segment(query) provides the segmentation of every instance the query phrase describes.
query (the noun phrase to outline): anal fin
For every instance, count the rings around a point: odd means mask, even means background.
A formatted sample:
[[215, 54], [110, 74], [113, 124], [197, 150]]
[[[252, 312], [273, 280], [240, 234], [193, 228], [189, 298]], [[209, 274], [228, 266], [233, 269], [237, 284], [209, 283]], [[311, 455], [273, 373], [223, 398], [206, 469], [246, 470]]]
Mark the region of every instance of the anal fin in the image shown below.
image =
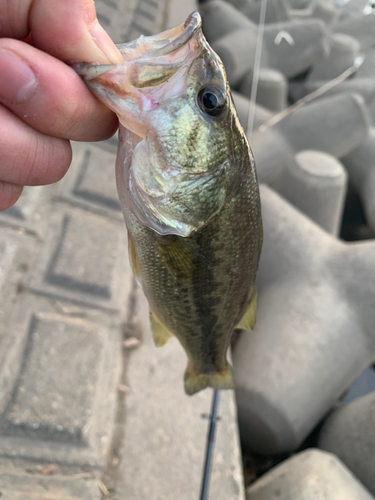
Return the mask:
[[255, 287], [254, 287], [250, 302], [243, 316], [236, 327], [238, 329], [253, 330], [256, 321], [257, 299], [257, 291]]
[[153, 335], [154, 342], [156, 347], [162, 347], [169, 339], [172, 335], [172, 334], [158, 319], [151, 311], [150, 313], [150, 320], [151, 328]]

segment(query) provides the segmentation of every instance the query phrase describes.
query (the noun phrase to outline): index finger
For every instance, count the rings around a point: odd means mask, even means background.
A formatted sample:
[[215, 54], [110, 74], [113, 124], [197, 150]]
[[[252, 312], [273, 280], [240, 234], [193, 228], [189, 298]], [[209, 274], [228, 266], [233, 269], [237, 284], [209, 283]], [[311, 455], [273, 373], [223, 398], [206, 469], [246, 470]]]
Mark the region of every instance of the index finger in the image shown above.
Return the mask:
[[36, 47], [67, 63], [80, 62], [96, 62], [101, 64], [118, 63], [124, 60], [108, 35], [98, 22], [93, 0], [0, 0], [0, 37], [7, 37], [25, 39], [31, 32], [32, 44]]

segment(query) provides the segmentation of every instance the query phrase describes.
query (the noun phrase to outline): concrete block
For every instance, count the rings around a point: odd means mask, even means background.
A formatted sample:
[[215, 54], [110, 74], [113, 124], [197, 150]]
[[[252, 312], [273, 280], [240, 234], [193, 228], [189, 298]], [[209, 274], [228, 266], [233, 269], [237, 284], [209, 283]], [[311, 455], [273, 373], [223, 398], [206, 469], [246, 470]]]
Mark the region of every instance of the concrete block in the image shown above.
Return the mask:
[[308, 3], [305, 7], [301, 8], [291, 8], [289, 11], [289, 15], [291, 19], [297, 20], [301, 20], [310, 18], [314, 18], [319, 19], [323, 21], [327, 24], [330, 24], [334, 20], [339, 18], [339, 11], [335, 5], [329, 0], [315, 0]]
[[341, 1], [340, 11], [344, 13], [348, 17], [355, 17], [359, 16], [363, 14], [365, 9], [368, 4], [368, 0], [350, 0], [346, 2], [345, 1]]
[[375, 39], [374, 35], [375, 31], [375, 13], [372, 14], [350, 17], [347, 19], [340, 21], [336, 23], [332, 26], [334, 32], [339, 33], [343, 33], [352, 36], [360, 42], [362, 51], [365, 51], [375, 46]]
[[21, 264], [16, 261], [18, 247], [21, 239], [20, 237], [7, 230], [2, 230], [0, 237], [0, 301], [1, 305], [0, 312], [0, 324], [4, 324], [9, 314], [16, 291], [17, 282], [19, 277], [19, 271], [17, 274], [17, 267]]
[[316, 3], [316, 0], [288, 0], [288, 2], [289, 4], [292, 9], [304, 9], [308, 8]]
[[[170, 339], [162, 349], [155, 349], [150, 330], [148, 306], [145, 298], [138, 289], [138, 308], [137, 315], [143, 331], [143, 345], [131, 355], [127, 373], [127, 383], [132, 390], [126, 397], [126, 418], [124, 432], [125, 438], [121, 452], [121, 462], [119, 466], [116, 492], [113, 496], [114, 500], [143, 500], [150, 497], [156, 500], [190, 500], [199, 496], [203, 467], [208, 421], [201, 416], [210, 412], [212, 391], [208, 390], [200, 392], [192, 397], [186, 396], [183, 390], [183, 374], [186, 363], [186, 357], [176, 338]], [[217, 424], [210, 489], [210, 497], [219, 500], [244, 500], [244, 491], [234, 395], [233, 391], [221, 391], [219, 407], [220, 419]]]
[[315, 80], [322, 81], [328, 81], [338, 76], [352, 66], [353, 66], [355, 59], [358, 55], [360, 50], [360, 43], [354, 38], [348, 35], [338, 33], [334, 33], [331, 38], [330, 44], [331, 46], [331, 50], [328, 56], [318, 62], [307, 77], [307, 81], [311, 82]]
[[[286, 21], [290, 19], [289, 12], [289, 5], [287, 0], [268, 0], [266, 9], [265, 22], [268, 23], [276, 23]], [[262, 2], [255, 2], [251, 0], [246, 0], [237, 8], [250, 19], [257, 24], [259, 24], [259, 20], [261, 5]]]
[[[246, 28], [233, 31], [211, 43], [213, 50], [218, 54], [224, 65], [229, 83], [232, 87], [239, 84], [244, 76], [253, 69], [254, 65], [256, 41], [257, 39], [257, 30], [255, 26], [251, 29]], [[262, 66], [268, 65], [266, 52], [262, 51]]]
[[94, 144], [80, 143], [73, 143], [73, 160], [69, 171], [69, 175], [65, 177], [60, 189], [60, 198], [64, 200], [95, 212], [111, 216], [119, 220], [123, 220], [121, 209], [118, 199], [114, 171], [115, 157], [117, 149], [117, 138], [99, 143]]
[[277, 184], [277, 191], [301, 211], [327, 231], [335, 236], [339, 234], [347, 186], [347, 174], [342, 164], [334, 157], [320, 151], [305, 150], [295, 154], [295, 162], [288, 164], [287, 168]]
[[29, 281], [26, 285], [30, 290], [42, 294], [97, 308], [101, 308], [111, 311], [120, 311], [124, 306], [126, 298], [130, 290], [130, 279], [131, 273], [126, 250], [126, 234], [122, 222], [111, 221], [106, 218], [97, 216], [82, 210], [65, 208], [55, 210], [50, 217], [49, 231], [42, 249], [35, 262], [35, 267]]
[[17, 470], [9, 472], [7, 469], [0, 468], [0, 496], [2, 500], [17, 500], [21, 499], [52, 500], [100, 500], [102, 497], [98, 481], [79, 479], [82, 474], [78, 474], [71, 476], [45, 477], [39, 474], [37, 475], [28, 474]]
[[351, 471], [369, 490], [374, 496], [375, 492], [375, 398], [375, 391], [333, 412], [325, 423], [321, 431], [319, 439], [319, 447], [338, 456], [342, 461]]
[[171, 29], [184, 22], [190, 14], [194, 11], [198, 9], [197, 2], [196, 0], [184, 0], [181, 2], [180, 0], [176, 0], [169, 3], [168, 8], [168, 12], [165, 29]]
[[[244, 96], [236, 91], [232, 91], [231, 93], [241, 125], [246, 131], [248, 119], [250, 107], [250, 103], [249, 99]], [[269, 110], [255, 103], [254, 128], [258, 128], [262, 124], [273, 116], [273, 113]]]
[[375, 129], [373, 126], [364, 142], [342, 159], [343, 163], [347, 170], [350, 178], [360, 195], [368, 224], [375, 230]]
[[[360, 77], [357, 73], [354, 77], [343, 81], [328, 90], [324, 92], [323, 98], [345, 93], [355, 93], [360, 95], [366, 103], [370, 103], [375, 97], [375, 82], [374, 78], [368, 77]], [[293, 81], [289, 83], [289, 93], [293, 100], [296, 101], [309, 94], [319, 89], [328, 82], [326, 80], [322, 81], [318, 80], [312, 81]]]
[[375, 125], [375, 97], [370, 104], [369, 107], [369, 113], [371, 117], [373, 125], [374, 123]]
[[[242, 13], [231, 6], [220, 0], [216, 0], [203, 5], [201, 10], [203, 19], [203, 30], [212, 47], [222, 60], [226, 70], [229, 82], [233, 86], [239, 84], [241, 80], [253, 67], [258, 28], [256, 24], [245, 17]], [[261, 63], [262, 67], [278, 70], [288, 77], [292, 77], [304, 71], [314, 64], [328, 52], [328, 34], [325, 24], [321, 21], [312, 19], [298, 22], [290, 21], [270, 24], [265, 26]], [[287, 33], [286, 39], [282, 34]]]
[[[264, 51], [267, 55], [267, 63], [268, 67], [279, 71], [289, 78], [293, 77], [303, 72], [315, 64], [329, 52], [329, 40], [327, 28], [324, 22], [317, 19], [310, 19], [303, 21], [291, 21], [266, 25], [264, 33]], [[284, 32], [288, 34], [288, 39], [279, 35]]]
[[375, 370], [374, 366], [369, 366], [371, 367], [366, 368], [362, 374], [357, 378], [349, 388], [344, 395], [341, 400], [344, 403], [349, 403], [353, 401], [374, 391], [375, 391]]
[[354, 500], [373, 500], [372, 496], [335, 456], [313, 449], [309, 449], [288, 459], [263, 476], [247, 489], [246, 494], [247, 500]]
[[118, 2], [114, 0], [97, 0], [95, 3], [95, 7], [97, 12], [97, 16], [99, 21], [110, 36], [114, 40], [118, 43], [125, 41], [125, 37], [130, 29], [130, 25], [134, 12], [134, 4], [131, 2]]
[[[7, 398], [1, 408], [0, 421], [0, 455], [26, 458], [60, 463], [89, 465], [95, 467], [104, 465], [113, 427], [121, 353], [119, 349], [118, 327], [112, 326], [111, 331], [102, 324], [92, 322], [80, 317], [71, 317], [56, 313], [56, 308], [46, 301], [25, 295], [23, 301], [18, 304], [15, 313], [18, 323], [13, 324], [20, 329], [4, 347], [2, 355], [16, 366], [11, 368], [19, 375], [2, 384], [7, 393]], [[0, 366], [0, 381], [4, 380], [5, 361]], [[18, 344], [17, 354], [15, 349], [14, 343]]]
[[[281, 72], [266, 68], [261, 68], [259, 72], [259, 76], [256, 99], [256, 102], [260, 105], [272, 111], [277, 112], [287, 107], [288, 91], [288, 83], [285, 77]], [[250, 71], [244, 78], [240, 84], [239, 91], [245, 96], [250, 97], [253, 77], [253, 73]]]
[[234, 31], [241, 29], [254, 31], [256, 27], [252, 21], [251, 21], [236, 8], [229, 3], [222, 0], [211, 0], [200, 5], [200, 11], [202, 18], [202, 26], [205, 37], [210, 44]]
[[[149, 36], [158, 33], [164, 28], [165, 10], [165, 0], [146, 0], [141, 2], [136, 2], [136, 8], [133, 7], [133, 18], [128, 29], [124, 34], [126, 37], [126, 41], [130, 41], [135, 39], [142, 35]], [[129, 2], [119, 2], [119, 4], [128, 4]], [[130, 2], [130, 9], [132, 7], [132, 2]]]
[[[255, 159], [257, 167], [258, 178], [260, 182], [263, 182], [274, 185], [284, 174], [289, 165], [294, 163], [294, 158], [295, 152], [288, 140], [282, 133], [282, 128], [277, 125], [264, 129], [255, 129], [251, 138], [248, 137]], [[268, 125], [266, 120], [260, 127]]]
[[287, 167], [294, 164], [294, 156], [298, 151], [310, 149], [319, 150], [338, 157], [343, 157], [362, 143], [368, 134], [370, 120], [365, 106], [361, 97], [353, 94], [343, 94], [317, 100], [295, 110], [273, 126], [267, 126], [267, 121], [255, 131], [250, 141], [256, 162], [259, 181], [271, 183], [277, 187], [277, 182]]
[[[304, 81], [298, 80], [290, 82], [289, 88], [291, 97], [296, 101], [306, 95], [319, 89], [351, 67], [357, 62], [357, 58], [362, 57], [359, 53], [359, 42], [350, 36], [338, 33], [332, 35], [332, 48], [331, 52], [327, 58], [318, 62]], [[331, 88], [324, 93], [324, 97], [338, 93], [351, 92], [359, 93], [364, 99], [366, 103], [370, 103], [375, 97], [375, 62], [374, 49], [368, 53], [359, 66], [355, 74]]]
[[0, 313], [0, 413], [4, 410], [9, 401], [13, 385], [17, 377], [20, 366], [25, 334], [20, 328], [20, 320], [15, 306], [15, 302], [17, 295], [17, 287], [20, 276], [17, 259], [18, 257], [18, 246], [20, 242], [7, 232], [1, 236], [6, 236], [6, 242], [0, 238], [0, 298], [1, 302]]
[[265, 236], [258, 276], [259, 299], [256, 326], [252, 333], [244, 332], [237, 344], [233, 356], [241, 440], [253, 452], [261, 454], [278, 454], [295, 450], [328, 411], [345, 390], [375, 358], [374, 324], [375, 320], [375, 283], [374, 268], [375, 242], [371, 240], [367, 242], [344, 244], [320, 228], [267, 187], [262, 185], [261, 194], [264, 231]]
[[48, 215], [52, 198], [56, 195], [57, 189], [56, 185], [42, 186], [24, 187], [23, 192], [15, 205], [4, 211], [0, 212], [0, 227], [10, 227], [22, 233], [27, 233], [43, 237], [47, 227]]
[[294, 150], [313, 149], [323, 151], [340, 158], [346, 155], [362, 142], [365, 138], [369, 129], [370, 121], [364, 102], [360, 95], [352, 94], [342, 94], [322, 99], [316, 100], [288, 115], [280, 123], [284, 133]]
[[318, 0], [313, 10], [312, 17], [317, 18], [322, 20], [326, 23], [329, 24], [335, 20], [338, 16], [338, 11], [335, 5], [329, 0]]

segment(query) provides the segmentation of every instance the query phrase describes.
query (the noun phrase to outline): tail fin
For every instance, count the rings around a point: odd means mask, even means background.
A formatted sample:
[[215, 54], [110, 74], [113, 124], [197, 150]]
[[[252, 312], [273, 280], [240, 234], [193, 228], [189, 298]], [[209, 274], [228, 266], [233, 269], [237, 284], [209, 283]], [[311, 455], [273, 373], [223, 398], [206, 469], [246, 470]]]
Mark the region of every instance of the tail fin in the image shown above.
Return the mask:
[[188, 395], [192, 395], [207, 387], [211, 387], [215, 389], [233, 389], [234, 385], [231, 366], [230, 368], [229, 364], [226, 369], [223, 371], [211, 374], [195, 374], [190, 372], [189, 367], [186, 371], [184, 380], [185, 384], [185, 391]]

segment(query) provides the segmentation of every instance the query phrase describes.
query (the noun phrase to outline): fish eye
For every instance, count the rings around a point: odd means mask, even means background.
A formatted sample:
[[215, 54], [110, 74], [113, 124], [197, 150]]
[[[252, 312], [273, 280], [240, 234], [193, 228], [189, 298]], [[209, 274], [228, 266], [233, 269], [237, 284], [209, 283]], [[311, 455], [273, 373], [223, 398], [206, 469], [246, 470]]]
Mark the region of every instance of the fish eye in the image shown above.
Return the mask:
[[222, 92], [219, 88], [212, 86], [208, 86], [201, 89], [198, 94], [198, 104], [202, 111], [208, 114], [208, 115], [216, 117], [219, 116], [224, 108], [226, 100]]

